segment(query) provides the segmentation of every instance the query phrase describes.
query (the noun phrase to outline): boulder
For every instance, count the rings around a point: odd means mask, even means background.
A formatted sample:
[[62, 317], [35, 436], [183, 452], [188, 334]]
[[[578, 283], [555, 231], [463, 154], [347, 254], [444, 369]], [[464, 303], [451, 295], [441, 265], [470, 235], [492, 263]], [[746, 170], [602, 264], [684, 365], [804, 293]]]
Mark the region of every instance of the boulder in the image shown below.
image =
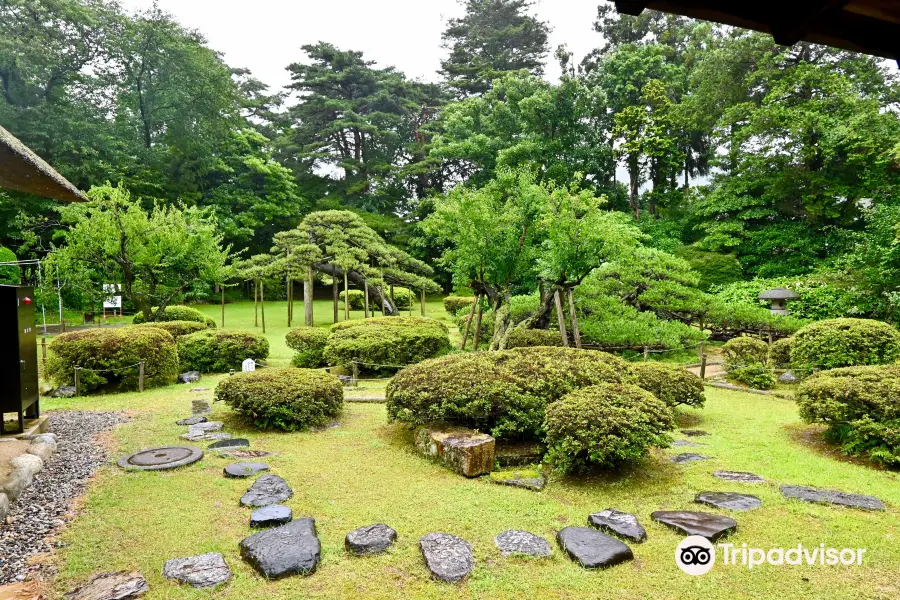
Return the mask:
[[714, 471], [713, 476], [719, 479], [726, 481], [752, 484], [761, 483], [765, 483], [765, 479], [758, 475], [752, 473], [746, 472], [720, 471]]
[[138, 572], [131, 572], [121, 571], [102, 573], [94, 576], [85, 584], [71, 590], [64, 595], [65, 600], [132, 600], [144, 596], [149, 590], [149, 586], [145, 578]]
[[271, 505], [255, 510], [251, 514], [250, 526], [254, 528], [263, 528], [279, 526], [286, 524], [292, 521], [292, 509], [282, 505]]
[[541, 491], [544, 487], [546, 483], [546, 479], [543, 474], [537, 471], [501, 471], [490, 473], [490, 481], [497, 484], [523, 488], [533, 491]]
[[41, 471], [44, 465], [44, 461], [39, 457], [35, 455], [26, 453], [14, 458], [8, 462], [13, 469], [20, 470], [24, 470], [29, 473], [32, 477]]
[[785, 498], [794, 499], [812, 503], [831, 504], [866, 510], [879, 511], [885, 511], [885, 506], [881, 500], [872, 496], [854, 494], [831, 490], [824, 490], [808, 487], [788, 485], [780, 485], [780, 491]]
[[345, 538], [345, 547], [347, 551], [359, 556], [375, 554], [381, 553], [385, 551], [394, 543], [397, 538], [397, 532], [390, 527], [384, 524], [376, 524], [356, 529], [348, 533]]
[[710, 542], [714, 542], [724, 535], [728, 535], [736, 531], [737, 523], [734, 519], [709, 513], [692, 511], [656, 511], [651, 514], [652, 519], [669, 527], [687, 536], [695, 535], [707, 538]]
[[784, 384], [796, 384], [800, 382], [800, 378], [799, 378], [791, 371], [787, 371], [778, 377], [778, 382]]
[[51, 433], [43, 433], [34, 436], [31, 441], [34, 443], [38, 443], [45, 444], [51, 447], [54, 453], [58, 450], [58, 439], [56, 435]]
[[16, 469], [7, 476], [6, 480], [0, 483], [0, 492], [3, 492], [11, 502], [15, 502], [19, 497], [33, 482], [33, 476], [24, 470]]
[[29, 446], [26, 452], [31, 455], [38, 457], [45, 463], [49, 461], [55, 453], [57, 447], [56, 444], [51, 444], [33, 441]]
[[564, 528], [557, 533], [557, 540], [561, 549], [574, 561], [578, 562], [583, 567], [587, 569], [608, 568], [633, 559], [633, 552], [626, 544], [597, 530], [583, 527], [570, 527]]
[[267, 474], [260, 477], [249, 489], [243, 496], [240, 501], [241, 505], [251, 507], [257, 508], [279, 503], [290, 498], [293, 494], [293, 491], [281, 477], [271, 474]]
[[503, 556], [524, 555], [543, 558], [551, 555], [552, 551], [549, 543], [544, 538], [523, 530], [507, 530], [497, 535], [493, 540]]
[[269, 470], [269, 465], [262, 463], [244, 462], [240, 462], [225, 466], [223, 472], [226, 477], [237, 478], [243, 478], [250, 477], [264, 471]]
[[636, 516], [632, 514], [621, 512], [614, 509], [611, 508], [592, 514], [588, 516], [588, 524], [608, 534], [612, 534], [636, 543], [641, 543], [647, 540], [646, 530], [640, 524]]
[[10, 504], [8, 496], [4, 493], [0, 492], [0, 528], [4, 524], [9, 511]]
[[180, 374], [177, 379], [178, 383], [185, 384], [194, 382], [199, 381], [201, 377], [199, 372], [195, 371], [189, 371]]
[[203, 423], [207, 423], [208, 419], [206, 416], [194, 416], [192, 417], [178, 420], [175, 424], [182, 426], [192, 426]]
[[428, 428], [424, 427], [417, 429], [415, 438], [417, 450], [422, 454], [434, 459], [458, 473], [467, 477], [474, 477], [490, 473], [494, 468], [495, 445], [494, 438], [486, 434], [462, 428]]
[[76, 396], [76, 390], [74, 386], [60, 386], [50, 392], [49, 396], [56, 398], [70, 398]]
[[196, 588], [209, 588], [227, 582], [231, 577], [231, 572], [221, 553], [208, 553], [195, 556], [168, 560], [164, 565], [162, 573], [164, 577], [186, 583]]
[[320, 560], [321, 546], [316, 534], [315, 522], [313, 518], [302, 518], [279, 527], [254, 534], [240, 542], [240, 552], [243, 559], [266, 578], [273, 579], [295, 574], [308, 575], [315, 571]]
[[457, 583], [466, 578], [474, 568], [474, 557], [471, 545], [466, 541], [458, 537], [444, 533], [430, 533], [420, 539], [420, 548], [427, 566], [433, 577], [437, 580], [449, 583]]
[[762, 504], [761, 500], [755, 496], [729, 492], [704, 491], [697, 494], [695, 498], [695, 502], [718, 508], [737, 511], [747, 511], [759, 508]]

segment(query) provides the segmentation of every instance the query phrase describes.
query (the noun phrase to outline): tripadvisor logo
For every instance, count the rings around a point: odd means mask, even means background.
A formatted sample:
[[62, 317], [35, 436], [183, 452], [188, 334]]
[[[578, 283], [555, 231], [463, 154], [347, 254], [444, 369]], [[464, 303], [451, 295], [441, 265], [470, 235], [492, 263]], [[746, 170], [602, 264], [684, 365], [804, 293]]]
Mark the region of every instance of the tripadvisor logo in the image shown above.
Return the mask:
[[739, 547], [734, 544], [719, 544], [715, 546], [706, 538], [699, 536], [691, 536], [686, 538], [676, 547], [675, 558], [677, 566], [688, 575], [697, 576], [705, 574], [711, 570], [716, 562], [717, 549], [721, 552], [722, 564], [730, 566], [744, 566], [749, 569], [766, 564], [775, 565], [810, 566], [814, 565], [829, 566], [861, 566], [866, 548], [846, 548], [842, 549], [826, 548], [824, 544], [810, 548], [800, 545], [788, 549], [780, 548], [772, 548], [767, 551], [759, 548], [751, 548], [744, 544]]

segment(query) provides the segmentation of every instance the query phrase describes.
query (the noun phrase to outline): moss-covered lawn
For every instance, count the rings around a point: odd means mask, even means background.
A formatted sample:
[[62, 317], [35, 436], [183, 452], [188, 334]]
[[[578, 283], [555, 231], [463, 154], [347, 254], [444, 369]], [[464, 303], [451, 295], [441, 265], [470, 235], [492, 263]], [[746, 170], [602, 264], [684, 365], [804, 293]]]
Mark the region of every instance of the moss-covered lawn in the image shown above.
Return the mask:
[[[846, 598], [900, 598], [900, 475], [828, 457], [810, 441], [809, 429], [799, 423], [792, 401], [709, 388], [707, 408], [683, 412], [682, 426], [707, 430], [712, 435], [698, 439], [703, 447], [663, 449], [633, 468], [613, 476], [553, 480], [542, 494], [493, 484], [484, 479], [466, 480], [411, 453], [404, 429], [386, 424], [384, 405], [347, 404], [341, 426], [316, 433], [264, 434], [249, 430], [224, 406], [215, 406], [213, 418], [225, 421], [229, 432], [251, 438], [253, 447], [277, 454], [265, 461], [296, 490], [289, 502], [296, 516], [315, 516], [323, 548], [321, 566], [315, 575], [268, 582], [256, 575], [239, 557], [238, 542], [249, 533], [249, 511], [237, 505], [249, 482], [222, 477], [227, 459], [209, 456], [199, 463], [171, 473], [126, 473], [112, 467], [104, 469], [91, 486], [82, 511], [63, 536], [57, 585], [60, 592], [99, 571], [139, 569], [151, 583], [149, 598], [458, 598], [664, 598], [669, 599]], [[703, 577], [691, 578], [675, 568], [674, 548], [683, 537], [649, 520], [650, 512], [661, 509], [700, 509], [691, 499], [701, 490], [741, 491], [759, 495], [765, 505], [757, 511], [735, 514], [740, 529], [731, 541], [759, 548], [809, 546], [867, 548], [863, 567], [717, 567]], [[587, 514], [610, 507], [636, 513], [648, 530], [649, 541], [633, 546], [636, 560], [607, 571], [584, 571], [556, 550], [551, 560], [502, 559], [491, 540], [506, 528], [523, 528], [553, 540], [556, 530], [567, 525], [585, 525]], [[172, 386], [145, 393], [53, 401], [47, 408], [130, 409], [135, 420], [118, 428], [113, 438], [114, 456], [149, 446], [178, 443], [184, 429], [173, 422], [189, 414], [191, 399], [210, 394], [188, 393], [189, 386]], [[454, 533], [472, 542], [478, 564], [468, 582], [455, 587], [430, 580], [417, 546], [420, 536], [434, 531]], [[216, 591], [199, 591], [164, 580], [160, 572], [166, 559], [215, 551], [223, 553], [235, 574], [231, 582]], [[779, 483], [805, 484], [879, 496], [889, 507], [885, 513], [873, 513], [787, 501], [777, 492]], [[343, 550], [343, 537], [353, 528], [383, 521], [399, 531], [399, 541], [386, 556], [351, 558]], [[753, 486], [723, 483], [710, 475], [716, 469], [753, 471], [767, 478], [769, 484]], [[667, 459], [681, 451], [698, 451], [716, 459], [680, 466]], [[200, 384], [213, 388], [216, 378], [205, 378]]]

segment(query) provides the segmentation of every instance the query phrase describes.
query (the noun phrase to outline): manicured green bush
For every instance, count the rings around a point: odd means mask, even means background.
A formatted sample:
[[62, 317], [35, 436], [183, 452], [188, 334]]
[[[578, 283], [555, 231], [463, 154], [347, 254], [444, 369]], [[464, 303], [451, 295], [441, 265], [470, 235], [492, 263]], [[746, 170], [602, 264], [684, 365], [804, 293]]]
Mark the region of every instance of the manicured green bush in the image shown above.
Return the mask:
[[[21, 284], [21, 274], [19, 266], [9, 265], [2, 265], [0, 268], [0, 284], [17, 285]], [[4, 246], [0, 246], [0, 262], [15, 262], [19, 259], [14, 252]]]
[[[198, 310], [187, 306], [175, 305], [166, 307], [161, 314], [156, 314], [157, 308], [153, 308], [156, 317], [155, 322], [176, 321], [191, 321], [205, 323], [208, 328], [215, 328], [216, 324], [214, 320], [206, 316]], [[138, 313], [133, 317], [132, 324], [143, 324], [146, 320], [143, 313]]]
[[556, 469], [563, 473], [583, 473], [595, 467], [615, 467], [626, 461], [643, 457], [651, 446], [667, 446], [671, 439], [667, 433], [676, 427], [673, 413], [667, 404], [649, 392], [633, 385], [623, 384], [601, 384], [576, 390], [547, 406], [545, 424], [547, 449], [546, 460]]
[[507, 343], [507, 348], [529, 347], [550, 346], [562, 346], [562, 338], [558, 330], [525, 329], [519, 328], [515, 328], [510, 334]]
[[824, 424], [828, 427], [827, 438], [841, 445], [843, 452], [852, 455], [866, 455], [875, 462], [894, 467], [900, 466], [900, 365], [884, 365], [843, 368], [816, 373], [804, 381], [797, 390], [797, 401], [801, 417], [807, 422]]
[[169, 332], [176, 341], [183, 336], [207, 329], [207, 324], [195, 321], [162, 321], [158, 322], [143, 323], [133, 326], [142, 328], [151, 327], [161, 329]]
[[269, 354], [269, 341], [260, 334], [247, 331], [219, 330], [205, 330], [182, 337], [178, 341], [178, 350], [183, 370], [194, 370], [204, 373], [226, 372], [232, 369], [240, 369], [243, 361], [249, 357], [257, 361], [265, 360]]
[[629, 363], [629, 372], [634, 376], [636, 385], [649, 392], [673, 408], [679, 405], [702, 407], [705, 401], [704, 384], [700, 377], [678, 366], [654, 362]]
[[790, 355], [794, 340], [793, 336], [776, 340], [772, 343], [769, 349], [769, 364], [776, 368], [787, 368], [790, 364]]
[[769, 347], [767, 343], [759, 339], [747, 336], [741, 336], [729, 340], [723, 347], [723, 353], [726, 363], [727, 377], [729, 381], [743, 384], [755, 389], [765, 390], [773, 388], [776, 382], [774, 370], [768, 364]]
[[[410, 309], [412, 306], [416, 298], [415, 294], [407, 288], [399, 287], [395, 287], [393, 291], [393, 297], [396, 308], [401, 309]], [[386, 288], [385, 292], [390, 298], [390, 291]], [[381, 307], [377, 307], [379, 311]]]
[[900, 333], [893, 327], [883, 322], [874, 320], [841, 318], [822, 321], [810, 324], [796, 333], [791, 351], [791, 366], [805, 372], [820, 369], [829, 369], [852, 366], [887, 364], [896, 361], [900, 356]]
[[734, 255], [703, 251], [691, 246], [685, 246], [675, 250], [674, 254], [687, 261], [691, 268], [700, 275], [699, 288], [706, 291], [715, 286], [720, 286], [743, 280], [743, 270], [740, 262]]
[[324, 365], [324, 351], [330, 333], [328, 329], [309, 327], [302, 327], [291, 330], [286, 336], [286, 345], [297, 352], [292, 359], [292, 363], [295, 367], [304, 368], [316, 368]]
[[173, 383], [178, 373], [179, 365], [177, 347], [171, 334], [163, 330], [150, 327], [127, 327], [125, 328], [91, 329], [60, 334], [51, 343], [45, 376], [57, 385], [74, 385], [74, 367], [83, 367], [79, 374], [79, 382], [82, 393], [109, 385], [118, 390], [137, 390], [139, 383], [139, 370], [135, 363], [144, 362], [145, 387], [159, 386]]
[[259, 429], [277, 429], [292, 431], [324, 426], [340, 415], [343, 403], [343, 387], [337, 378], [321, 371], [289, 368], [285, 369], [266, 369], [243, 373], [237, 373], [220, 381], [215, 390], [215, 400], [223, 402], [247, 418]]
[[447, 313], [451, 315], [455, 315], [463, 308], [468, 309], [473, 304], [475, 299], [474, 297], [454, 296], [448, 296], [443, 299], [443, 304]]
[[363, 369], [378, 370], [404, 366], [450, 352], [450, 342], [446, 325], [435, 320], [421, 317], [379, 317], [370, 319], [344, 321], [333, 325], [324, 352], [325, 363], [333, 366], [350, 364], [355, 361], [361, 363]]
[[[365, 310], [365, 292], [361, 290], [348, 290], [349, 294], [349, 310]], [[348, 292], [341, 291], [339, 295], [340, 301], [344, 302]], [[370, 296], [370, 309], [372, 305], [372, 299]]]

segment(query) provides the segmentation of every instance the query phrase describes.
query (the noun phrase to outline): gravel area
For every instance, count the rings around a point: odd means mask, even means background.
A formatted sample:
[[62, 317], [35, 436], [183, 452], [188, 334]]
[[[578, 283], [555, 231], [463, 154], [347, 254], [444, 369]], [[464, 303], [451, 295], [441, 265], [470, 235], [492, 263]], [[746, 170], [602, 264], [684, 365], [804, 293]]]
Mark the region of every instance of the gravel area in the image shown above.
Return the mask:
[[58, 435], [58, 452], [35, 478], [34, 482], [11, 508], [9, 524], [0, 524], [0, 585], [24, 581], [29, 575], [39, 573], [43, 579], [53, 574], [53, 566], [48, 564], [27, 566], [28, 558], [33, 555], [52, 552], [54, 543], [52, 538], [63, 525], [65, 516], [71, 512], [72, 501], [83, 493], [88, 480], [107, 460], [105, 449], [95, 441], [97, 435], [129, 419], [121, 412], [56, 411], [50, 417], [50, 431]]

